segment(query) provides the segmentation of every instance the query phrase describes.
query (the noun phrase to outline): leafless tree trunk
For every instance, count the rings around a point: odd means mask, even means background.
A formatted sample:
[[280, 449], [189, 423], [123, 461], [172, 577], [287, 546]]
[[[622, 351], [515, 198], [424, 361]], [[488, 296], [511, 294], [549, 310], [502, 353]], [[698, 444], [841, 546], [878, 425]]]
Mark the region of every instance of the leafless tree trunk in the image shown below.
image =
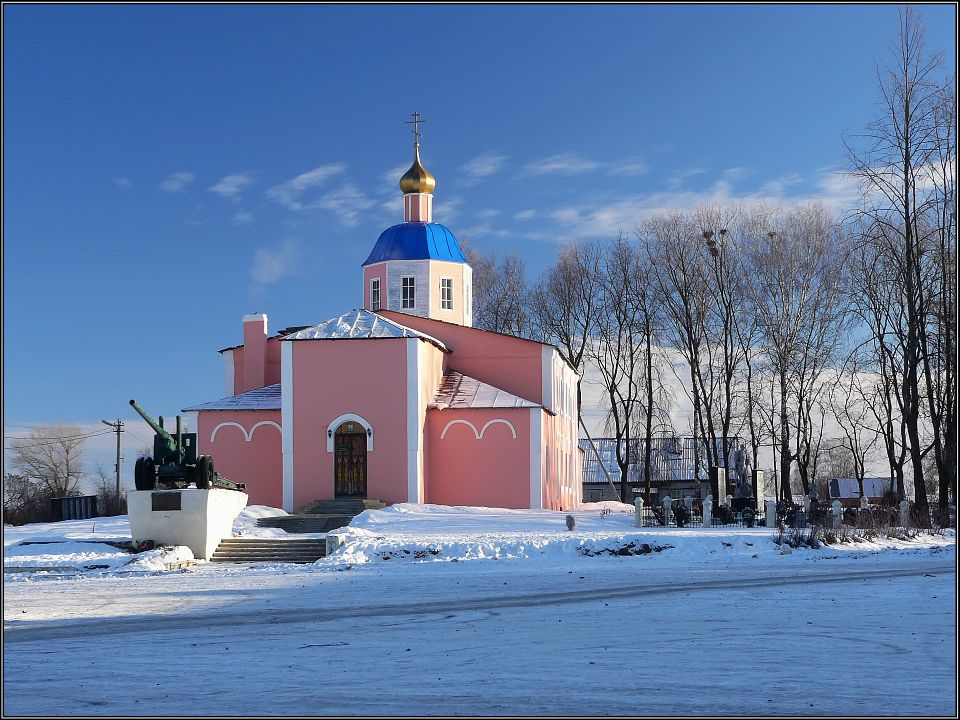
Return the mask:
[[688, 365], [690, 376], [690, 391], [693, 409], [692, 429], [696, 494], [701, 497], [701, 448], [704, 443], [707, 447], [707, 463], [715, 463], [716, 445], [709, 440], [715, 437], [712, 425], [712, 392], [707, 383], [704, 358], [708, 341], [706, 333], [709, 298], [707, 286], [709, 273], [702, 247], [704, 238], [693, 219], [680, 212], [652, 217], [637, 228], [637, 234], [649, 253], [652, 266], [656, 268], [653, 277], [665, 319], [665, 337], [680, 353]]
[[556, 343], [562, 356], [578, 374], [577, 396], [578, 428], [582, 403], [580, 382], [587, 346], [594, 333], [598, 316], [602, 310], [600, 284], [602, 252], [599, 245], [591, 242], [568, 246], [562, 249], [556, 261], [537, 284], [531, 296], [534, 323], [542, 340]]
[[941, 87], [936, 77], [941, 61], [940, 54], [928, 55], [924, 41], [925, 30], [915, 9], [909, 6], [900, 13], [899, 33], [891, 48], [891, 63], [877, 72], [883, 112], [858, 139], [858, 147], [847, 144], [851, 173], [861, 181], [863, 196], [859, 215], [872, 236], [896, 240], [886, 246], [900, 266], [896, 278], [904, 314], [904, 334], [898, 337], [903, 365], [901, 377], [902, 419], [907, 441], [918, 513], [924, 525], [929, 513], [922, 459], [931, 446], [936, 450], [940, 428], [935, 427], [933, 444], [925, 445], [921, 417], [926, 410], [935, 425], [940, 423], [929, 374], [931, 348], [929, 318], [931, 312], [930, 267], [935, 245], [937, 223], [929, 223], [930, 215], [936, 216], [940, 198], [932, 181], [940, 151]]
[[48, 498], [63, 497], [79, 494], [79, 484], [83, 474], [82, 456], [84, 439], [91, 433], [84, 433], [81, 427], [66, 425], [51, 425], [36, 428], [23, 438], [14, 440], [11, 444], [12, 454], [11, 466], [23, 477], [39, 486]]
[[[765, 354], [779, 385], [780, 474], [784, 499], [792, 500], [790, 472], [792, 462], [798, 459], [798, 452], [791, 448], [791, 389], [797, 398], [795, 427], [804, 431], [813, 430], [809, 418], [819, 377], [836, 343], [836, 338], [845, 316], [841, 302], [842, 254], [837, 242], [836, 227], [826, 210], [818, 204], [809, 204], [784, 213], [761, 210], [759, 219], [751, 223], [749, 242], [750, 266], [753, 270], [750, 288], [752, 303], [762, 335]], [[812, 437], [800, 438], [800, 449]], [[801, 480], [806, 477], [805, 469], [801, 467]], [[764, 226], [769, 228], [764, 235], [759, 229]]]

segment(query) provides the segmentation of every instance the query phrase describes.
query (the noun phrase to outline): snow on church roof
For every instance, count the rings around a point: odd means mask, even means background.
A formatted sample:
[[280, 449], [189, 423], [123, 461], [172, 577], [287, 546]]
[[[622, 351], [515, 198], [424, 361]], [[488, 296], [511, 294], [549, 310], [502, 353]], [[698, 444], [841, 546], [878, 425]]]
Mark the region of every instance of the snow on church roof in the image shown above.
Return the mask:
[[354, 309], [346, 313], [316, 325], [310, 326], [283, 337], [283, 341], [296, 340], [374, 339], [383, 338], [418, 338], [434, 345], [445, 352], [449, 352], [446, 346], [437, 339], [364, 309]]
[[252, 390], [236, 395], [181, 409], [182, 412], [206, 410], [281, 410], [281, 384], [277, 383]]
[[542, 406], [514, 395], [501, 389], [455, 371], [449, 371], [444, 377], [432, 402], [428, 405], [428, 409], [496, 408], [534, 408]]

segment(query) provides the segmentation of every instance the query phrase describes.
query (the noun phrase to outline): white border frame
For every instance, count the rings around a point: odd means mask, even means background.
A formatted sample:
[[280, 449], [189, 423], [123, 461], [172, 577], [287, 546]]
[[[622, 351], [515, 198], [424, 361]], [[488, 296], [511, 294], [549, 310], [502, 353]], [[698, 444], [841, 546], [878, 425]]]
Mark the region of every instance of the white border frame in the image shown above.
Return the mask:
[[366, 448], [369, 453], [374, 450], [373, 429], [372, 424], [360, 416], [352, 413], [348, 413], [340, 416], [334, 420], [328, 425], [327, 432], [327, 452], [331, 454], [334, 450], [334, 441], [337, 428], [342, 424], [346, 422], [355, 422], [361, 425], [367, 432]]

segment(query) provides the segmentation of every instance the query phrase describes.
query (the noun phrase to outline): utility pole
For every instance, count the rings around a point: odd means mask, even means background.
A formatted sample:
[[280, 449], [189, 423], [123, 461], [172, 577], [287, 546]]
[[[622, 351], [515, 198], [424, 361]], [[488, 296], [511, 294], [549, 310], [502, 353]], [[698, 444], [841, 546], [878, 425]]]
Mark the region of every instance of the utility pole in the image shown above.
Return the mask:
[[104, 424], [114, 429], [116, 433], [116, 464], [115, 468], [116, 480], [116, 493], [117, 501], [119, 503], [121, 482], [121, 439], [120, 435], [123, 431], [123, 424], [122, 420], [118, 418], [115, 424], [104, 420], [100, 421]]

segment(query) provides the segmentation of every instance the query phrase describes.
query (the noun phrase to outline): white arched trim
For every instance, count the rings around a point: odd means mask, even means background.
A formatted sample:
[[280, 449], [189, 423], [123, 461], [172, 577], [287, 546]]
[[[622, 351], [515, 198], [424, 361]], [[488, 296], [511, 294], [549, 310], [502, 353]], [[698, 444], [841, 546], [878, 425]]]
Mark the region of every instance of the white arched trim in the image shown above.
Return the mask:
[[346, 422], [355, 422], [361, 425], [367, 432], [367, 451], [373, 451], [374, 447], [373, 440], [373, 432], [372, 425], [359, 415], [349, 413], [340, 416], [330, 423], [327, 430], [327, 451], [332, 453], [334, 450], [334, 439], [337, 428], [342, 424]]
[[277, 423], [273, 421], [260, 421], [252, 426], [248, 434], [248, 441], [250, 440], [258, 427], [265, 426], [271, 426], [282, 432], [281, 426]]
[[476, 426], [467, 420], [459, 419], [449, 421], [441, 433], [441, 439], [444, 439], [447, 432], [453, 425], [460, 424], [466, 425], [471, 428], [477, 440], [479, 440], [481, 436]]
[[483, 427], [480, 432], [480, 439], [484, 436], [485, 431], [492, 425], [500, 423], [500, 424], [504, 424], [509, 427], [510, 430], [514, 439], [518, 438], [515, 428], [508, 420], [504, 419], [492, 419], [486, 423]]
[[479, 430], [472, 422], [462, 419], [457, 419], [449, 421], [441, 433], [441, 439], [444, 439], [447, 432], [453, 425], [460, 424], [466, 425], [472, 429], [477, 440], [482, 439], [486, 431], [491, 425], [498, 424], [505, 424], [510, 430], [514, 439], [518, 437], [514, 426], [506, 419], [499, 418], [490, 420], [484, 424], [483, 428]]
[[258, 427], [265, 426], [271, 426], [282, 432], [281, 426], [277, 423], [273, 421], [260, 421], [254, 424], [248, 433], [241, 423], [231, 421], [221, 423], [214, 428], [211, 435], [210, 441], [214, 442], [216, 436], [220, 429], [229, 426], [233, 426], [239, 428], [243, 434], [246, 441], [250, 442], [254, 433]]
[[240, 423], [230, 421], [221, 423], [214, 428], [211, 434], [210, 442], [214, 442], [217, 434], [222, 428], [231, 426], [239, 428], [244, 437], [245, 440], [249, 441], [249, 438], [245, 429]]

